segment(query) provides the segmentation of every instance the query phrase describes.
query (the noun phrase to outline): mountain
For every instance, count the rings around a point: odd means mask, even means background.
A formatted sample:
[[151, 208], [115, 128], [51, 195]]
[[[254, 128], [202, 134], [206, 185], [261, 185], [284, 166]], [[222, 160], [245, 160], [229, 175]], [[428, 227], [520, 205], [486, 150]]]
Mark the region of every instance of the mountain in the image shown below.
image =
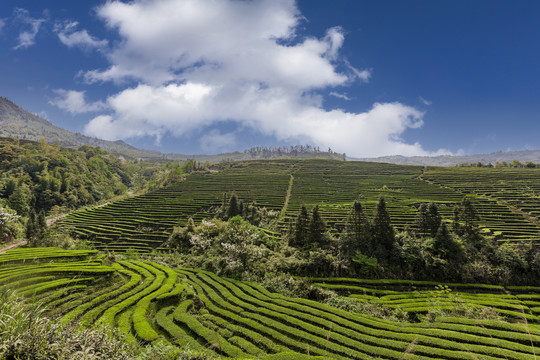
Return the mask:
[[54, 125], [50, 122], [25, 110], [16, 104], [4, 97], [0, 97], [0, 136], [17, 138], [31, 140], [36, 140], [45, 139], [47, 143], [57, 143], [63, 147], [76, 148], [83, 145], [98, 146], [116, 154], [130, 157], [149, 158], [162, 158], [163, 155], [157, 151], [143, 149], [139, 149], [126, 143], [122, 140], [112, 141], [108, 141], [86, 136], [79, 133], [74, 133]]
[[523, 163], [527, 162], [540, 163], [540, 150], [526, 150], [522, 151], [514, 151], [506, 152], [500, 151], [487, 154], [480, 154], [457, 156], [450, 155], [432, 156], [419, 156], [407, 157], [399, 155], [370, 158], [353, 159], [364, 161], [389, 163], [403, 165], [418, 165], [441, 166], [453, 166], [465, 163], [471, 164], [480, 162], [486, 164], [494, 164], [497, 162], [505, 162], [509, 163], [515, 160], [517, 160]]

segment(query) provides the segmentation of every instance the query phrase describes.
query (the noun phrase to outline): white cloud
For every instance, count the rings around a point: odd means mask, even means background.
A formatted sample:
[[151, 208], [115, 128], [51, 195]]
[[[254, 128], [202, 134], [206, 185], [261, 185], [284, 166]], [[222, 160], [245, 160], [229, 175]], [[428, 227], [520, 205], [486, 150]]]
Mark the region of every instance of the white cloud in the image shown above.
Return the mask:
[[5, 19], [0, 19], [0, 33], [1, 33], [6, 23]]
[[18, 38], [18, 45], [13, 48], [16, 49], [24, 49], [29, 47], [35, 44], [35, 38], [40, 29], [41, 25], [46, 21], [44, 18], [33, 18], [29, 16], [29, 12], [25, 9], [19, 8], [15, 8], [14, 13], [15, 21], [20, 22], [30, 28], [25, 31], [20, 31]]
[[72, 21], [61, 24], [55, 24], [54, 30], [61, 42], [65, 45], [69, 47], [79, 47], [85, 49], [102, 48], [108, 45], [108, 40], [99, 40], [89, 34], [85, 29], [78, 31], [76, 31], [79, 22]]
[[432, 104], [432, 101], [427, 100], [421, 96], [420, 95], [419, 99], [424, 105], [429, 106]]
[[215, 129], [204, 135], [200, 139], [201, 149], [205, 152], [215, 153], [216, 152], [228, 152], [233, 150], [236, 143], [236, 135], [233, 133], [227, 133], [223, 134], [218, 130]]
[[329, 95], [339, 98], [344, 100], [349, 101], [352, 99], [345, 94], [334, 92], [330, 92]]
[[[126, 138], [151, 135], [159, 139], [168, 132], [176, 136], [193, 136], [203, 129], [215, 129], [222, 121], [235, 122], [240, 128], [250, 128], [259, 133], [272, 136], [281, 141], [307, 142], [334, 149], [352, 156], [405, 155], [427, 155], [419, 143], [408, 144], [400, 138], [406, 130], [421, 127], [423, 113], [411, 107], [398, 103], [375, 104], [367, 112], [359, 113], [324, 109], [320, 90], [348, 85], [357, 80], [368, 82], [372, 70], [359, 70], [339, 57], [345, 38], [341, 27], [330, 28], [322, 38], [300, 38], [295, 32], [302, 19], [294, 0], [237, 1], [233, 0], [167, 0], [149, 1], [137, 0], [132, 2], [108, 1], [96, 11], [111, 29], [118, 31], [121, 40], [107, 55], [111, 67], [85, 72], [84, 77], [89, 82], [136, 80], [137, 84], [107, 98], [109, 113], [98, 116], [89, 122], [84, 130], [87, 134], [110, 139]], [[201, 148], [213, 143], [228, 149], [235, 139], [234, 133], [209, 132], [200, 139]]]
[[372, 69], [367, 69], [359, 70], [353, 66], [347, 61], [345, 59], [345, 63], [352, 74], [351, 78], [356, 79], [358, 79], [366, 83], [371, 79], [372, 75]]
[[53, 91], [58, 95], [55, 99], [49, 101], [49, 104], [56, 106], [59, 108], [72, 114], [78, 114], [90, 112], [94, 112], [102, 110], [106, 108], [105, 104], [101, 102], [87, 103], [85, 99], [85, 91], [78, 91], [61, 89], [57, 89]]

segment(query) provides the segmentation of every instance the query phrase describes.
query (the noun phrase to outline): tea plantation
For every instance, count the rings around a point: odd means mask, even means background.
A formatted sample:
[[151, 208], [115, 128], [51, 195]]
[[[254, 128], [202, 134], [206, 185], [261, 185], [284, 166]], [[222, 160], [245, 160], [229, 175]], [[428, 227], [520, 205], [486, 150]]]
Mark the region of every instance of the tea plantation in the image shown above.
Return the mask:
[[461, 306], [492, 309], [508, 321], [540, 322], [540, 287], [522, 286], [508, 286], [481, 284], [459, 283], [452, 283], [442, 284], [438, 282], [425, 281], [371, 279], [337, 278], [308, 278], [315, 286], [336, 291], [343, 296], [348, 296], [359, 301], [376, 303], [385, 305], [391, 308], [400, 308], [409, 313], [424, 314], [431, 310], [457, 310]]
[[[212, 273], [186, 268], [173, 269], [148, 261], [113, 261], [105, 259], [94, 251], [69, 251], [53, 248], [14, 249], [0, 256], [0, 285], [15, 289], [16, 293], [27, 298], [40, 301], [64, 323], [78, 322], [82, 326], [93, 324], [108, 324], [118, 328], [130, 337], [144, 343], [165, 342], [211, 356], [237, 358], [297, 359], [307, 357], [346, 359], [535, 359], [540, 340], [540, 328], [537, 324], [454, 318], [442, 318], [434, 322], [400, 323], [348, 312], [309, 300], [287, 297], [269, 292], [257, 284], [218, 277]], [[476, 289], [495, 293], [503, 289], [473, 285]], [[375, 288], [375, 284], [360, 281], [353, 286]], [[346, 286], [339, 278], [324, 283]], [[391, 286], [405, 285], [398, 282]], [[415, 284], [428, 287], [430, 284]]]
[[188, 174], [183, 181], [143, 195], [112, 203], [103, 207], [74, 212], [64, 219], [60, 226], [68, 228], [80, 238], [89, 240], [99, 249], [123, 251], [129, 247], [143, 252], [158, 248], [165, 242], [175, 225], [184, 225], [191, 216], [196, 222], [213, 215], [211, 211], [221, 204], [224, 192], [230, 196], [234, 191], [245, 204], [253, 202], [272, 210], [281, 211], [282, 217], [275, 231], [284, 232], [303, 204], [310, 208], [318, 204], [322, 216], [333, 232], [339, 232], [343, 227], [349, 210], [354, 200], [360, 200], [367, 214], [372, 214], [380, 195], [386, 199], [393, 226], [400, 231], [414, 221], [420, 204], [433, 202], [439, 205], [439, 211], [448, 222], [452, 219], [454, 205], [459, 204], [466, 195], [480, 213], [478, 223], [483, 233], [502, 241], [537, 240], [540, 232], [540, 186], [537, 181], [540, 169], [431, 168], [374, 163], [321, 160], [268, 160], [231, 163], [217, 166], [208, 171]]

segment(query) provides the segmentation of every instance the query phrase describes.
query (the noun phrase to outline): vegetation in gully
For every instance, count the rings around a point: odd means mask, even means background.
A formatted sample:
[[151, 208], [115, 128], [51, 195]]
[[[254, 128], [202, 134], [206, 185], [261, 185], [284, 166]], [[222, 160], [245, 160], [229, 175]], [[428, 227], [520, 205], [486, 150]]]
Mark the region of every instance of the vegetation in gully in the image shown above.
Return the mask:
[[[2, 163], [0, 233], [5, 244], [25, 236], [30, 244], [0, 254], [0, 358], [166, 359], [243, 358], [278, 359], [323, 358], [438, 359], [535, 359], [540, 340], [540, 255], [537, 244], [540, 228], [538, 168], [425, 167], [317, 159], [252, 160], [213, 164], [120, 160], [98, 148], [82, 147], [74, 151], [42, 143], [5, 140], [0, 150], [9, 155]], [[66, 214], [49, 227], [46, 219]]]

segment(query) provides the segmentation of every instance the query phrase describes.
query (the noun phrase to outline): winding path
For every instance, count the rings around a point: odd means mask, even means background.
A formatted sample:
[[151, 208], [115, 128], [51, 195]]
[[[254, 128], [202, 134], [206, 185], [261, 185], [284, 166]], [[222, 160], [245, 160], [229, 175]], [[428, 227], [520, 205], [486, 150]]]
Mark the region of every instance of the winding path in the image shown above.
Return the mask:
[[4, 253], [10, 250], [23, 245], [27, 244], [27, 240], [28, 239], [24, 238], [19, 241], [11, 244], [5, 247], [0, 249], [0, 254]]

